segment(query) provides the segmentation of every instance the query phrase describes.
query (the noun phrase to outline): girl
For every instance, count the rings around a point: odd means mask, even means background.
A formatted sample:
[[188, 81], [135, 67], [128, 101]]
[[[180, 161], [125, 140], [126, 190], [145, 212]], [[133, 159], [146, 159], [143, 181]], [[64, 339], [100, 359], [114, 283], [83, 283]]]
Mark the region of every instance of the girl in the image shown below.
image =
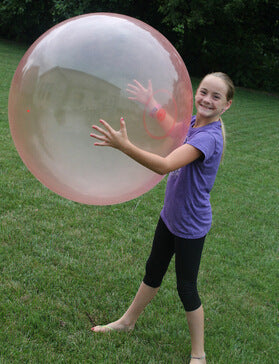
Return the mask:
[[[142, 150], [131, 143], [128, 137], [124, 120], [121, 118], [119, 131], [114, 130], [105, 120], [99, 120], [103, 127], [92, 125], [100, 134], [91, 133], [91, 136], [99, 140], [95, 145], [113, 147], [121, 151], [139, 163], [155, 172], [163, 175], [169, 173], [167, 184], [164, 204], [156, 230], [151, 253], [146, 264], [146, 273], [132, 304], [120, 319], [105, 326], [96, 326], [91, 329], [95, 332], [106, 332], [112, 330], [132, 330], [139, 316], [158, 291], [171, 259], [174, 254], [177, 280], [177, 290], [185, 309], [192, 345], [190, 364], [206, 363], [204, 348], [204, 315], [197, 289], [197, 279], [202, 251], [206, 235], [210, 229], [212, 217], [209, 199], [224, 149], [225, 136], [221, 116], [231, 105], [234, 92], [234, 87], [232, 81], [225, 73], [213, 73], [205, 76], [198, 87], [195, 97], [196, 115], [192, 119], [186, 140], [182, 145], [164, 157]], [[150, 101], [151, 83], [146, 90], [135, 80], [135, 85], [130, 85], [131, 98], [139, 101], [144, 102], [143, 93], [149, 94], [146, 99]], [[154, 115], [157, 111], [152, 104], [151, 111]]]

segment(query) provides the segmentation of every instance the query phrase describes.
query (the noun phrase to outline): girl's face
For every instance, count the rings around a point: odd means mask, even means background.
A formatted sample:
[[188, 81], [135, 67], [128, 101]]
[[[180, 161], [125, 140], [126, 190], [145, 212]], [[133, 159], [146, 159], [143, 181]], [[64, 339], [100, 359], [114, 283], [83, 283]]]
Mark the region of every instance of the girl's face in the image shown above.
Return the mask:
[[218, 120], [223, 113], [230, 107], [233, 100], [227, 101], [227, 94], [228, 88], [225, 82], [221, 78], [211, 75], [207, 75], [202, 81], [196, 93], [195, 98], [195, 104], [197, 111], [197, 116], [208, 123]]

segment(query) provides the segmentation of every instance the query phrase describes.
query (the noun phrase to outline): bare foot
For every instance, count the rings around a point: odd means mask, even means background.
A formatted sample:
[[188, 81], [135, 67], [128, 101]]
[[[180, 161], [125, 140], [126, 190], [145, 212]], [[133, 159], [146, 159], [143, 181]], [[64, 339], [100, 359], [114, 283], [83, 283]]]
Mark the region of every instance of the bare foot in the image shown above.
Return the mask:
[[120, 320], [115, 321], [107, 325], [103, 325], [92, 327], [91, 330], [95, 332], [101, 332], [103, 333], [113, 331], [130, 331], [134, 329], [134, 325], [125, 324], [125, 323]]

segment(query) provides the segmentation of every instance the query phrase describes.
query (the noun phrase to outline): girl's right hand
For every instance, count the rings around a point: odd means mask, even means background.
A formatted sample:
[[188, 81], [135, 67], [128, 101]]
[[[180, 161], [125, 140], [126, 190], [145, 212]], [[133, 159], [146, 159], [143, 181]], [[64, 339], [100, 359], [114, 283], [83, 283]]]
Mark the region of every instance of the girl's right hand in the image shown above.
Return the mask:
[[148, 87], [146, 88], [139, 82], [137, 80], [133, 80], [134, 84], [128, 84], [127, 86], [127, 90], [126, 90], [130, 95], [132, 95], [127, 98], [131, 100], [137, 101], [151, 109], [153, 108], [153, 104], [157, 102], [153, 99], [153, 92], [152, 83], [150, 79], [148, 82]]
[[98, 140], [100, 141], [94, 143], [95, 146], [107, 146], [115, 148], [124, 151], [127, 145], [130, 143], [127, 135], [127, 131], [125, 122], [123, 118], [121, 118], [120, 121], [120, 128], [118, 131], [112, 128], [109, 123], [108, 123], [104, 120], [100, 119], [100, 123], [102, 124], [103, 128], [93, 124], [92, 128], [100, 133], [101, 134], [91, 133], [90, 136]]

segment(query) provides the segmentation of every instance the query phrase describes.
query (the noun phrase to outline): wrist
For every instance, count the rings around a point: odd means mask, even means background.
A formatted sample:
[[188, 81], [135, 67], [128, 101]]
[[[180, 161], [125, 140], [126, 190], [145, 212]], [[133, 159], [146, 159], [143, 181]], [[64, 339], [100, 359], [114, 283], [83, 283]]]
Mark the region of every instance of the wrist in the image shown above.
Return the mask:
[[122, 144], [120, 149], [122, 153], [123, 152], [125, 154], [129, 155], [129, 154], [133, 147], [133, 145], [128, 138], [125, 142], [125, 143]]
[[166, 111], [160, 104], [156, 104], [158, 105], [154, 106], [150, 113], [150, 115], [152, 118], [156, 118], [157, 120], [161, 122], [165, 119], [166, 115]]
[[147, 101], [146, 104], [147, 109], [150, 113], [153, 109], [153, 108], [157, 106], [158, 104], [158, 103], [154, 98], [152, 95]]
[[161, 108], [161, 105], [157, 103], [156, 104], [155, 103], [150, 111], [149, 115], [153, 118], [155, 118], [157, 113]]

